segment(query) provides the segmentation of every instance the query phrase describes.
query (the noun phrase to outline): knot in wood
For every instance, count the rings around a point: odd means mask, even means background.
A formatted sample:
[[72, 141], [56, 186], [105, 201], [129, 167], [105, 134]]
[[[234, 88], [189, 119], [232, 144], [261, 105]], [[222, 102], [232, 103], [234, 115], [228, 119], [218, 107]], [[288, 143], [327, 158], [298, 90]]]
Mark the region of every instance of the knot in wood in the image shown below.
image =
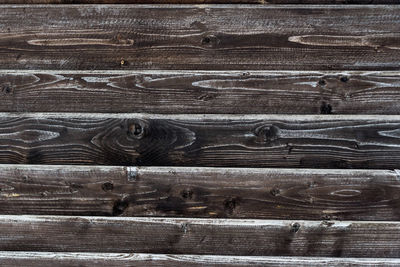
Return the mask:
[[261, 138], [263, 142], [267, 143], [272, 142], [278, 139], [279, 139], [279, 128], [273, 125], [264, 125], [260, 127], [259, 127], [255, 130], [255, 134]]
[[299, 223], [295, 222], [296, 223], [292, 223], [291, 226], [291, 232], [296, 233], [299, 231], [300, 227], [301, 227]]
[[218, 44], [219, 43], [219, 39], [216, 36], [212, 35], [206, 35], [208, 36], [204, 36], [201, 41], [201, 44], [207, 46], [213, 46]]
[[128, 126], [128, 135], [136, 139], [142, 139], [145, 135], [146, 131], [146, 127], [144, 122], [139, 121], [135, 121]]

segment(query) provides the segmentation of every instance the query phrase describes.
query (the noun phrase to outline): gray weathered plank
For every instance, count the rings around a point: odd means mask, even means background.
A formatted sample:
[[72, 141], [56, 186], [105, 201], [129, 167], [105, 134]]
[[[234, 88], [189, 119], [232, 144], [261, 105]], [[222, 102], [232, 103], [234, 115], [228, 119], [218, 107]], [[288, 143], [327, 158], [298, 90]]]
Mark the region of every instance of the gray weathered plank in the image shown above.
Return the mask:
[[400, 172], [380, 170], [328, 170], [306, 169], [267, 169], [168, 167], [79, 166], [9, 165], [0, 165], [0, 214], [20, 214], [136, 216], [220, 217], [233, 218], [296, 219], [326, 220], [330, 219], [343, 220], [400, 220], [400, 203], [398, 189], [400, 185]]
[[39, 267], [51, 267], [55, 266], [64, 267], [102, 266], [107, 267], [134, 266], [172, 266], [170, 267], [183, 266], [240, 266], [299, 267], [321, 266], [344, 267], [368, 266], [379, 267], [392, 267], [400, 265], [400, 259], [392, 258], [345, 258], [323, 257], [295, 257], [251, 256], [231, 256], [209, 255], [189, 255], [167, 254], [120, 253], [73, 253], [51, 252], [14, 252], [0, 252], [0, 263], [2, 267], [22, 266]]
[[400, 70], [400, 5], [320, 6], [224, 5], [172, 5], [168, 6], [158, 5], [85, 5], [80, 6], [68, 5], [2, 5], [0, 11], [0, 69], [61, 69], [72, 70], [113, 69], [230, 70]]
[[0, 219], [0, 250], [11, 251], [74, 252], [160, 253], [177, 254], [195, 254], [269, 256], [295, 256], [386, 257], [391, 258], [400, 257], [400, 222], [314, 221], [298, 221], [218, 219], [189, 219], [136, 217], [79, 217], [57, 216], [12, 216], [2, 215]]
[[345, 115], [293, 115], [289, 116], [273, 115], [183, 115], [117, 114], [61, 113], [0, 113], [0, 163], [53, 164], [168, 166], [252, 167], [350, 168], [389, 169], [397, 169], [400, 163], [400, 149], [399, 145], [400, 117], [396, 115], [355, 116]]
[[170, 114], [178, 113], [282, 114], [400, 114], [400, 72], [308, 72], [286, 71], [257, 71], [249, 72], [227, 71], [222, 72], [206, 71], [52, 71], [10, 71], [0, 71], [0, 86], [3, 95], [0, 104], [0, 111], [33, 112], [105, 112], [120, 113], [133, 112], [166, 113]]

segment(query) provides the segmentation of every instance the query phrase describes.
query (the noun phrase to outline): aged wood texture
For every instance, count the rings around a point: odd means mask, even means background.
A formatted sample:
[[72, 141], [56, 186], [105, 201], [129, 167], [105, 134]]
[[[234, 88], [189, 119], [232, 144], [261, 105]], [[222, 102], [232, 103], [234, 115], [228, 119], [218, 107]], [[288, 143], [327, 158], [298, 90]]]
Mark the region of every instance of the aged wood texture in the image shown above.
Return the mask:
[[135, 70], [142, 69], [199, 70], [400, 70], [400, 6], [395, 5], [335, 6], [311, 6], [307, 7], [262, 5], [217, 5], [213, 6], [183, 5], [141, 5], [137, 6], [125, 5], [48, 6], [44, 5], [2, 5], [0, 11], [0, 69], [40, 69], [63, 70], [122, 69]]
[[189, 255], [167, 254], [120, 253], [82, 253], [42, 252], [0, 252], [0, 263], [2, 267], [25, 266], [36, 267], [55, 267], [53, 266], [66, 267], [100, 266], [109, 267], [132, 266], [166, 266], [170, 267], [183, 266], [234, 266], [238, 267], [243, 266], [296, 267], [324, 266], [341, 267], [369, 266], [378, 267], [392, 267], [400, 265], [400, 259], [390, 258], [345, 258], [323, 257], [285, 257], [251, 256], [231, 256], [209, 255]]
[[207, 217], [281, 219], [344, 220], [400, 220], [400, 204], [398, 188], [400, 184], [400, 171], [358, 170], [272, 169], [211, 168], [153, 167], [68, 166], [0, 165], [0, 214], [40, 214], [63, 215], [154, 216]]
[[289, 116], [273, 115], [158, 115], [140, 114], [37, 113], [0, 113], [0, 163], [112, 165], [165, 166], [253, 167], [351, 168], [397, 169], [400, 163], [400, 149], [399, 145], [400, 127], [400, 117], [396, 115], [355, 116], [345, 115], [293, 115]]
[[0, 104], [0, 111], [33, 112], [109, 112], [116, 113], [137, 112], [160, 113], [183, 113], [274, 114], [400, 114], [400, 72], [325, 72], [265, 71], [242, 72], [234, 71], [217, 72], [211, 71], [135, 71], [19, 71], [0, 71], [0, 88], [2, 92], [2, 100]]
[[400, 223], [396, 222], [316, 221], [299, 221], [216, 219], [192, 219], [123, 217], [79, 217], [57, 216], [10, 216], [2, 215], [0, 219], [0, 231], [2, 235], [0, 242], [0, 249], [7, 251], [82, 252], [154, 253], [183, 254], [195, 254], [267, 256], [318, 256], [329, 257], [333, 256], [350, 257], [385, 257], [392, 258], [400, 256]]

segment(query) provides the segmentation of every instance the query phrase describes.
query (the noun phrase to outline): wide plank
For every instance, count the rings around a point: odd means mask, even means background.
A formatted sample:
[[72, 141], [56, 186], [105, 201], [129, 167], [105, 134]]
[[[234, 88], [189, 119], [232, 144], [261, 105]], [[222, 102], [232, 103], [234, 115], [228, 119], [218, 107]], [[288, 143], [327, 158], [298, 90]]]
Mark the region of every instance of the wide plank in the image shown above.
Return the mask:
[[1, 5], [0, 13], [0, 69], [100, 70], [138, 69], [191, 70], [400, 70], [400, 5], [367, 5], [355, 6], [335, 5], [315, 6], [232, 5], [75, 5]]
[[0, 87], [2, 94], [0, 105], [0, 111], [11, 112], [101, 112], [122, 113], [137, 112], [170, 114], [179, 113], [193, 113], [208, 114], [212, 113], [241, 114], [387, 114], [400, 114], [400, 72], [359, 72], [355, 71], [341, 72], [257, 71], [250, 72], [230, 71], [97, 71], [28, 71], [6, 70], [0, 72]]
[[0, 214], [86, 215], [109, 216], [155, 216], [284, 219], [339, 220], [400, 220], [400, 204], [398, 188], [400, 184], [400, 171], [378, 170], [329, 170], [307, 169], [207, 168], [179, 167], [138, 167], [104, 166], [0, 165]]
[[72, 252], [150, 253], [185, 254], [200, 254], [250, 256], [292, 256], [353, 257], [386, 257], [391, 258], [400, 257], [400, 222], [311, 221], [232, 219], [198, 219], [190, 218], [184, 219], [170, 218], [128, 217], [79, 217], [57, 216], [10, 216], [2, 215], [0, 219], [0, 250], [11, 251]]
[[272, 167], [305, 168], [350, 168], [373, 169], [397, 169], [400, 163], [400, 117], [396, 115], [371, 115], [367, 116], [343, 115], [293, 115], [289, 116], [273, 115], [172, 115], [150, 114], [44, 113], [0, 113], [0, 163], [109, 165], [142, 166], [198, 166], [221, 167]]
[[77, 253], [49, 252], [28, 252], [2, 251], [0, 254], [0, 263], [2, 267], [15, 267], [25, 266], [52, 267], [56, 266], [63, 267], [71, 267], [96, 266], [103, 267], [138, 266], [166, 266], [170, 267], [183, 266], [234, 266], [238, 267], [242, 266], [297, 267], [321, 266], [344, 267], [366, 266], [381, 267], [392, 267], [400, 265], [400, 259], [392, 258], [346, 258], [324, 257], [288, 257], [258, 256], [232, 256], [210, 255], [190, 255], [168, 254], [121, 253]]
[[0, 113], [0, 163], [105, 165], [148, 166], [194, 166], [227, 167], [359, 168], [374, 169], [397, 169], [400, 163], [400, 117], [396, 115], [355, 116], [345, 115], [293, 115], [289, 116], [273, 115], [186, 115], [136, 114], [56, 113]]

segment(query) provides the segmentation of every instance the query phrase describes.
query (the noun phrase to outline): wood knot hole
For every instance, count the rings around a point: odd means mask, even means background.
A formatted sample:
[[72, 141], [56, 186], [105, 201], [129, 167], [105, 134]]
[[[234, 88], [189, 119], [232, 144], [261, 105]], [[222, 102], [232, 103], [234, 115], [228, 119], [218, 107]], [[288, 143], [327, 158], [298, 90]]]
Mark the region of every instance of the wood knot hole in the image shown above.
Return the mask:
[[291, 226], [291, 232], [296, 233], [300, 230], [300, 226], [301, 227], [299, 223], [295, 222], [296, 223], [292, 223]]
[[323, 79], [322, 79], [318, 81], [318, 84], [321, 86], [325, 86], [326, 85], [326, 81]]
[[140, 139], [144, 137], [145, 133], [145, 127], [142, 123], [136, 122], [134, 123], [132, 123], [128, 128], [128, 132], [129, 136], [130, 136], [136, 139]]
[[332, 114], [332, 107], [331, 105], [326, 103], [327, 102], [322, 102], [321, 106], [320, 107], [320, 114]]
[[122, 214], [128, 207], [129, 206], [129, 202], [128, 201], [119, 199], [120, 200], [115, 201], [113, 206], [112, 213], [113, 216], [117, 216]]
[[101, 185], [103, 186], [101, 186], [103, 191], [107, 192], [108, 191], [112, 191], [114, 189], [114, 185], [113, 184], [109, 182], [106, 182]]
[[189, 189], [185, 189], [187, 190], [183, 190], [181, 193], [182, 198], [187, 199], [192, 199], [193, 195], [193, 191]]
[[10, 86], [6, 85], [5, 85], [3, 86], [2, 87], [2, 92], [6, 94], [8, 94], [12, 92], [12, 90]]
[[340, 79], [340, 81], [345, 83], [348, 82], [349, 78], [346, 76], [342, 76]]
[[207, 44], [211, 43], [211, 38], [209, 37], [204, 37], [202, 40], [202, 44]]
[[271, 195], [276, 196], [278, 196], [280, 193], [280, 189], [276, 188], [274, 188], [270, 190]]

